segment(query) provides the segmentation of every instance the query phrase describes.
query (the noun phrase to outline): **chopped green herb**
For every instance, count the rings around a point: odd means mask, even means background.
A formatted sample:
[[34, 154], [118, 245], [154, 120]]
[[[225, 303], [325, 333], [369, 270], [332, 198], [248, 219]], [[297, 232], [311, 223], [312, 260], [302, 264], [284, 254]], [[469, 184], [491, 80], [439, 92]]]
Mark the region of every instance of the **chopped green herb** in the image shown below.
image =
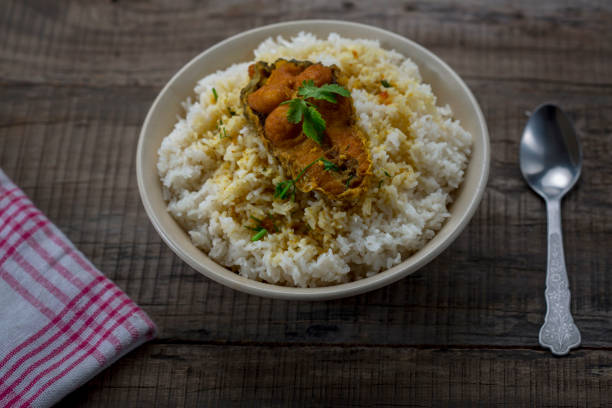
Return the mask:
[[343, 87], [337, 84], [325, 84], [319, 87], [315, 86], [313, 79], [307, 81], [303, 81], [301, 86], [298, 91], [298, 95], [307, 98], [311, 98], [316, 99], [325, 100], [332, 103], [337, 103], [336, 94], [346, 97], [350, 96], [350, 92]]
[[212, 88], [212, 92], [214, 97], [214, 102], [216, 103], [218, 99], [218, 95], [216, 89], [214, 88]]
[[229, 112], [230, 116], [235, 116], [236, 114], [236, 112], [231, 109], [233, 108], [229, 107], [227, 108], [228, 110], [228, 114]]
[[340, 171], [339, 167], [334, 163], [321, 157], [319, 160], [323, 163], [325, 172], [326, 171], [332, 171], [336, 172]]
[[[393, 177], [387, 172], [387, 171], [383, 169], [383, 172], [386, 177], [391, 178]], [[378, 189], [380, 189], [384, 181], [384, 179], [380, 179], [378, 185]]]
[[289, 109], [287, 113], [287, 118], [289, 122], [294, 123], [299, 123], [302, 119], [304, 110], [307, 108], [307, 102], [301, 99], [293, 99], [291, 100], [282, 102], [280, 105], [289, 104]]
[[219, 131], [220, 140], [221, 139], [223, 139], [227, 137], [228, 136], [225, 128], [221, 119], [220, 118], [218, 125], [217, 123], [217, 128]]
[[251, 238], [252, 242], [259, 240], [267, 234], [269, 229], [273, 227], [275, 232], [278, 232], [278, 228], [274, 223], [271, 215], [267, 215], [265, 219], [260, 219], [254, 216], [249, 217], [255, 221], [255, 226], [244, 225], [246, 226], [244, 227], [252, 231], [256, 232]]
[[391, 86], [391, 85], [387, 80], [383, 79], [382, 81], [381, 79], [381, 85], [386, 88], [390, 88]]
[[304, 113], [304, 119], [302, 125], [302, 129], [305, 134], [309, 137], [314, 140], [319, 144], [321, 144], [323, 137], [324, 131], [326, 127], [326, 123], [320, 114], [314, 106], [309, 106]]
[[289, 104], [289, 109], [287, 113], [287, 119], [292, 123], [297, 124], [302, 122], [302, 130], [306, 136], [312, 139], [319, 144], [321, 144], [326, 124], [320, 113], [312, 103], [305, 100], [307, 98], [325, 100], [332, 103], [338, 103], [335, 94], [348, 97], [351, 93], [344, 88], [337, 84], [326, 84], [320, 87], [316, 87], [313, 80], [308, 81], [304, 81], [298, 91], [298, 96], [302, 97], [283, 102], [282, 104]]
[[289, 109], [287, 113], [287, 119], [292, 123], [296, 124], [302, 122], [302, 130], [306, 136], [312, 139], [319, 144], [321, 144], [323, 135], [326, 125], [326, 123], [314, 105], [302, 99], [297, 98], [281, 103], [284, 104], [289, 104]]
[[292, 180], [286, 180], [277, 184], [275, 188], [275, 192], [274, 197], [282, 199], [286, 198], [288, 193], [294, 201], [295, 193], [295, 182], [292, 178]]
[[347, 180], [345, 185], [346, 189], [350, 189], [349, 188], [350, 183], [355, 176], [354, 174], [351, 174]]
[[311, 166], [320, 161], [323, 162], [324, 170], [329, 171], [333, 171], [337, 172], [340, 170], [337, 165], [323, 157], [320, 157], [315, 160], [302, 169], [295, 179], [287, 180], [283, 181], [279, 183], [275, 186], [275, 191], [274, 198], [286, 199], [290, 195], [292, 200], [294, 200], [296, 191], [296, 184], [299, 180]]
[[259, 240], [264, 237], [267, 233], [268, 232], [267, 229], [263, 228], [261, 230], [251, 237], [251, 241], [254, 242]]

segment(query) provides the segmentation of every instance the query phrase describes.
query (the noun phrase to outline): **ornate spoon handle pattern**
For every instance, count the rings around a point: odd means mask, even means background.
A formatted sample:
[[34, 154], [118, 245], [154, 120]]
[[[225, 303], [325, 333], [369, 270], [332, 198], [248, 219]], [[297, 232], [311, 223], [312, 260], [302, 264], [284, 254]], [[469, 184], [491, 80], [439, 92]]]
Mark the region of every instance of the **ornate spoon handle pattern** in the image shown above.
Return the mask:
[[539, 341], [543, 347], [547, 347], [556, 355], [566, 355], [570, 349], [578, 346], [581, 341], [580, 332], [574, 323], [570, 308], [570, 292], [564, 257], [560, 212], [560, 199], [555, 200], [547, 200], [548, 226], [548, 258], [545, 296], [547, 305], [547, 311], [544, 323], [540, 330]]

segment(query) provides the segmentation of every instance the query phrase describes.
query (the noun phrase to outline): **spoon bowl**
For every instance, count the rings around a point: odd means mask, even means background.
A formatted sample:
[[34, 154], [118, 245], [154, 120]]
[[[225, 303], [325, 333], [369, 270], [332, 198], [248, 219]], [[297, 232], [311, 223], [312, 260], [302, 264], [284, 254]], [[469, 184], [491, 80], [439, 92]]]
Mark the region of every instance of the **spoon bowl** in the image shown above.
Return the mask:
[[570, 295], [568, 279], [565, 265], [562, 234], [560, 205], [561, 199], [573, 186], [581, 174], [582, 154], [577, 135], [571, 122], [561, 109], [554, 105], [546, 104], [537, 108], [527, 122], [520, 145], [520, 166], [523, 176], [530, 187], [546, 201], [548, 220], [548, 255], [545, 296], [547, 305], [545, 320], [539, 334], [539, 342], [543, 347], [547, 347], [556, 355], [566, 355], [571, 348], [577, 347], [581, 341], [580, 333], [573, 320], [570, 309]]
[[572, 188], [580, 176], [582, 164], [582, 153], [574, 128], [570, 120], [558, 106], [546, 104], [537, 108], [531, 116], [526, 125], [520, 147], [520, 165], [523, 176], [532, 189], [545, 199], [552, 197], [560, 198]]

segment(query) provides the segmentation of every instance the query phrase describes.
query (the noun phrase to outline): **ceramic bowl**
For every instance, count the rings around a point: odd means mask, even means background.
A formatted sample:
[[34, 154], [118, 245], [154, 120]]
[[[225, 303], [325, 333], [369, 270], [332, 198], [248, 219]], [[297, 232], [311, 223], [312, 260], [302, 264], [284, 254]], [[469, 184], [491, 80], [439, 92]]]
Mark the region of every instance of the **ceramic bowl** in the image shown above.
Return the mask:
[[[326, 20], [306, 20], [269, 25], [238, 34], [221, 42], [198, 55], [177, 72], [161, 91], [153, 103], [142, 126], [137, 149], [137, 174], [139, 191], [148, 216], [161, 237], [175, 253], [192, 267], [209, 278], [234, 289], [260, 296], [296, 300], [323, 300], [354, 295], [373, 290], [396, 281], [418, 270], [437, 256], [455, 240], [470, 220], [477, 208], [485, 189], [489, 168], [489, 139], [486, 123], [478, 103], [462, 79], [443, 61], [425, 48], [406, 38], [379, 28], [350, 22]], [[440, 105], [449, 104], [462, 126], [473, 135], [473, 150], [464, 180], [450, 209], [451, 215], [441, 230], [420, 250], [396, 266], [365, 279], [333, 286], [316, 288], [297, 288], [280, 286], [247, 279], [218, 264], [193, 245], [188, 235], [170, 215], [167, 211], [156, 166], [161, 140], [171, 132], [178, 115], [182, 114], [181, 102], [193, 94], [193, 89], [197, 81], [207, 75], [236, 63], [253, 60], [253, 51], [259, 43], [272, 36], [280, 35], [287, 38], [295, 35], [305, 30], [325, 39], [331, 31], [348, 38], [377, 39], [384, 49], [393, 49], [410, 58], [417, 64], [424, 82], [431, 85]]]

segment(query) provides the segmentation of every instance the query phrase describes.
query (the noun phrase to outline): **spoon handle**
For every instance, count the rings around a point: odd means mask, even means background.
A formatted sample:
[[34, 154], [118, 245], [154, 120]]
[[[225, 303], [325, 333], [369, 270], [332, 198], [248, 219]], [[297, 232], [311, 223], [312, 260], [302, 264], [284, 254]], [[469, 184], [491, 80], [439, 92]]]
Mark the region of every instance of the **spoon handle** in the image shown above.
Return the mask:
[[548, 225], [548, 257], [545, 295], [547, 306], [545, 321], [539, 332], [539, 342], [543, 347], [547, 347], [556, 355], [566, 355], [570, 349], [578, 346], [581, 341], [580, 333], [573, 320], [570, 309], [570, 292], [564, 257], [563, 241], [561, 228], [560, 199], [548, 199], [547, 203]]

